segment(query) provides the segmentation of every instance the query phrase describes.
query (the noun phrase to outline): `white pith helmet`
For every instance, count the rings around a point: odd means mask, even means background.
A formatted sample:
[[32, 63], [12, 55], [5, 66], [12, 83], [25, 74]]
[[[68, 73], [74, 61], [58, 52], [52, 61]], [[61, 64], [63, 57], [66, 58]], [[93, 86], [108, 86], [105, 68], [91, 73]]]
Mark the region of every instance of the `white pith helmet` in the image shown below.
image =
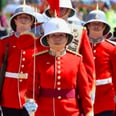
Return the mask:
[[85, 22], [84, 25], [85, 26], [87, 27], [88, 24], [92, 22], [97, 22], [95, 21], [103, 23], [107, 26], [106, 27], [104, 30], [103, 35], [107, 34], [110, 30], [110, 25], [108, 24], [106, 16], [104, 12], [100, 10], [96, 9], [98, 10], [94, 10], [89, 13]]
[[[35, 19], [34, 20], [36, 20], [37, 23], [43, 23], [44, 21], [42, 18], [41, 14], [39, 13], [37, 13], [33, 10], [35, 9], [30, 6], [26, 5], [19, 5], [21, 6], [17, 7], [13, 15], [10, 19], [10, 25], [13, 31], [16, 31], [16, 26], [14, 20], [15, 17], [21, 14], [26, 14], [31, 16]], [[34, 26], [35, 21], [33, 23], [32, 29]]]
[[49, 46], [47, 42], [47, 38], [46, 37], [51, 34], [58, 33], [63, 33], [67, 34], [68, 38], [68, 40], [67, 44], [71, 43], [71, 42], [73, 38], [73, 36], [67, 22], [63, 19], [59, 18], [51, 18], [48, 22], [44, 23], [43, 27], [44, 31], [44, 35], [40, 38], [40, 41], [43, 46]]
[[[75, 14], [75, 10], [72, 6], [72, 4], [71, 0], [59, 0], [59, 6], [60, 8], [64, 8], [71, 9], [71, 14], [70, 12], [69, 17], [71, 17]], [[45, 10], [45, 14], [49, 17], [51, 17], [49, 13], [50, 6], [47, 6], [49, 7]]]

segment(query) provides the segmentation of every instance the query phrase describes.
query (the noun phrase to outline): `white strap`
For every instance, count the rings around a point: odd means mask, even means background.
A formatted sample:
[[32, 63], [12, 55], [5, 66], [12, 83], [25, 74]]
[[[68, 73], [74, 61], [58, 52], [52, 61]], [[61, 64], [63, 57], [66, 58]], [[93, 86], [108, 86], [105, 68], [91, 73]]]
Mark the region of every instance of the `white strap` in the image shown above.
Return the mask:
[[19, 79], [23, 78], [21, 79], [27, 79], [28, 77], [28, 73], [18, 73], [6, 72], [5, 75], [5, 77], [14, 78]]
[[107, 84], [112, 83], [112, 78], [110, 77], [111, 78], [104, 79], [96, 80], [96, 84], [97, 86], [102, 85], [103, 85]]

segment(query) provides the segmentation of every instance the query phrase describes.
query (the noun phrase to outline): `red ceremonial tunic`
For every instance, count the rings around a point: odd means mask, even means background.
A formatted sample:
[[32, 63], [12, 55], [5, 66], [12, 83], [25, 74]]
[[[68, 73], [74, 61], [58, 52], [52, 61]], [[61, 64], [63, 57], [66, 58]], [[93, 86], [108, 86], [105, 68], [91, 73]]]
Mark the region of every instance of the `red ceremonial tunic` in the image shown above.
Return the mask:
[[[90, 93], [91, 97], [93, 102], [94, 102], [95, 86], [95, 66], [94, 62], [92, 49], [87, 35], [87, 30], [84, 28], [82, 28], [82, 33], [80, 39], [79, 53], [83, 56], [83, 62], [87, 73], [88, 83], [89, 81]], [[43, 47], [40, 43], [40, 39], [37, 39], [37, 43], [36, 41], [37, 45], [38, 51], [43, 51], [49, 48], [47, 47]]]
[[[1, 106], [3, 106], [9, 108], [22, 108], [23, 106], [24, 101], [25, 103], [24, 97], [26, 89], [26, 84], [28, 76], [27, 70], [27, 66], [30, 62], [30, 60], [32, 60], [33, 49], [32, 48], [28, 49], [22, 49], [28, 46], [27, 45], [29, 45], [29, 41], [28, 44], [25, 42], [30, 38], [25, 38], [26, 41], [22, 41], [21, 42], [19, 37], [16, 37], [13, 33], [13, 35], [7, 37], [1, 40], [0, 41], [0, 67], [1, 67], [4, 54], [5, 54], [6, 45], [8, 42], [9, 47], [8, 48], [8, 55], [7, 64], [7, 68], [5, 72], [5, 79], [3, 87], [2, 95]], [[25, 79], [23, 78], [24, 76], [25, 78]], [[22, 78], [19, 78], [20, 77]]]
[[96, 114], [106, 111], [114, 110], [115, 105], [114, 104], [114, 89], [112, 81], [113, 78], [116, 77], [116, 70], [113, 70], [116, 69], [116, 65], [115, 64], [115, 69], [114, 66], [112, 64], [112, 54], [114, 54], [114, 47], [115, 49], [114, 45], [113, 45], [107, 40], [103, 40], [103, 41], [96, 44], [93, 44], [92, 46], [94, 57], [96, 72], [96, 93], [95, 97], [94, 112]]
[[[79, 109], [78, 99], [78, 95], [80, 96], [82, 108], [85, 114], [89, 116], [90, 113], [90, 116], [91, 116], [92, 110], [92, 103], [89, 92], [89, 87], [87, 75], [83, 64], [82, 61], [82, 57], [80, 56], [67, 51], [66, 53], [58, 57], [56, 57], [52, 54], [48, 53], [48, 49], [47, 52], [45, 51], [37, 55], [36, 56], [36, 60], [35, 65], [36, 63], [35, 74], [35, 91], [36, 101], [38, 104], [38, 109], [36, 113], [36, 116], [47, 116], [45, 115], [52, 116], [78, 116], [80, 112]], [[33, 71], [31, 70], [30, 69], [29, 74], [28, 90], [26, 94], [26, 95], [28, 98], [32, 98], [33, 90]], [[31, 67], [34, 65], [30, 66]]]

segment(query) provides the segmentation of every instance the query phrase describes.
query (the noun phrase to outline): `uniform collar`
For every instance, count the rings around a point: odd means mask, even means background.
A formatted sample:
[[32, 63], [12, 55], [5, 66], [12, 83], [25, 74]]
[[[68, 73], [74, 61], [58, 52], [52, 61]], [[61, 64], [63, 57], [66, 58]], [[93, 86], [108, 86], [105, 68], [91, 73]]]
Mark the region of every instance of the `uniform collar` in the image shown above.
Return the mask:
[[101, 37], [96, 39], [89, 37], [89, 39], [90, 43], [95, 44], [99, 43], [105, 40], [103, 39], [105, 38]]
[[50, 49], [49, 52], [50, 55], [58, 57], [56, 56], [62, 56], [66, 54], [66, 49], [58, 53], [58, 54], [54, 51]]

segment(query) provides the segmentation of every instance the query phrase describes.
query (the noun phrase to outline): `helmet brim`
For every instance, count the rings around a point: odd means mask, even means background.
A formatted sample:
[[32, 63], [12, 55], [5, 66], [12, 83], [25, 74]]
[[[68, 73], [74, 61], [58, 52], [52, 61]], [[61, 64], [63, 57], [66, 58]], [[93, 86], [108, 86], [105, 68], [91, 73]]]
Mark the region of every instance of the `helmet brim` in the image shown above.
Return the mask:
[[[46, 34], [42, 37], [40, 39], [41, 44], [46, 47], [49, 47], [49, 45], [47, 41], [47, 36], [51, 34], [57, 33], [59, 32], [57, 31], [54, 31], [48, 34]], [[67, 45], [71, 43], [73, 38], [73, 35], [65, 32], [65, 33], [66, 35], [67, 33], [68, 39]], [[64, 32], [60, 32], [58, 33], [64, 33]]]

